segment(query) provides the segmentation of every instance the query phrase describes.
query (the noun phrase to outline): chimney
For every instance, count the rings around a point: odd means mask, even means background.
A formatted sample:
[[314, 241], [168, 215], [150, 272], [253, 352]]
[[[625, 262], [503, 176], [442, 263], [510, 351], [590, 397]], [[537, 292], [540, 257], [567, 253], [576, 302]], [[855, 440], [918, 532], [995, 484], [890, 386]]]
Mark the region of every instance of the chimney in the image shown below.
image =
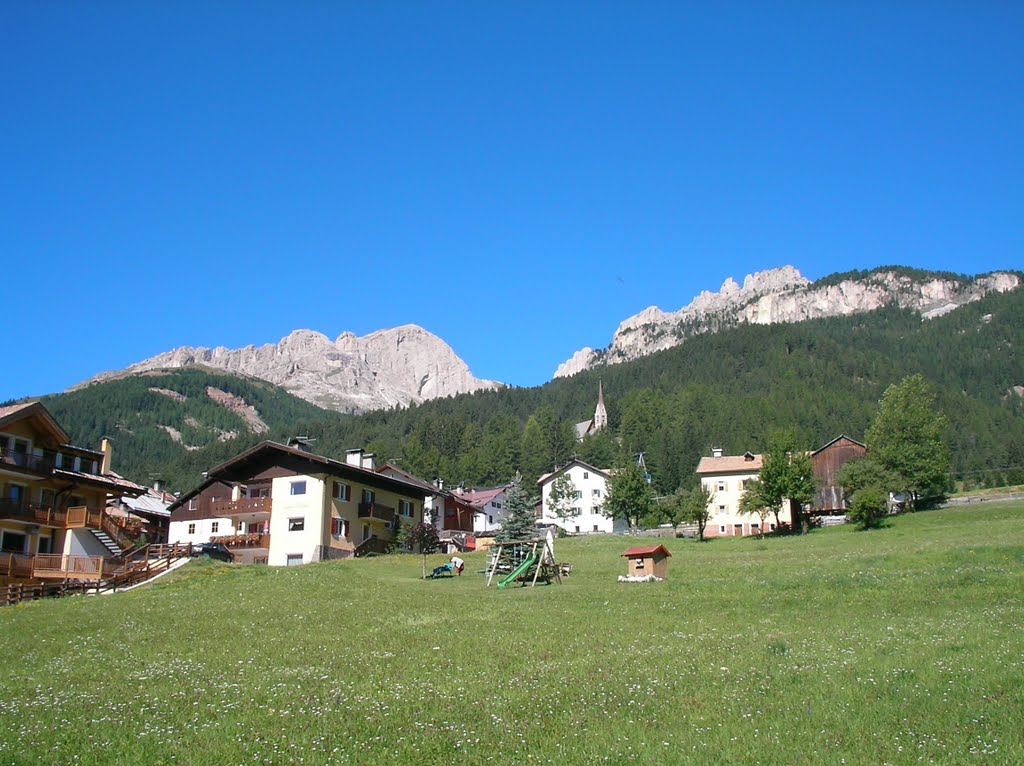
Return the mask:
[[346, 451], [346, 464], [357, 467], [362, 467], [362, 460], [363, 450], [359, 447], [354, 449], [350, 449]]
[[376, 470], [375, 453], [370, 452], [361, 454], [360, 466], [365, 469], [373, 471]]
[[100, 450], [103, 454], [100, 471], [101, 475], [106, 475], [110, 473], [111, 469], [112, 441], [107, 437], [101, 437]]
[[723, 455], [723, 449], [720, 447], [712, 447], [712, 457], [717, 458], [721, 458]]
[[158, 493], [163, 493], [165, 490], [166, 482], [162, 479], [155, 479], [153, 485], [153, 490]]

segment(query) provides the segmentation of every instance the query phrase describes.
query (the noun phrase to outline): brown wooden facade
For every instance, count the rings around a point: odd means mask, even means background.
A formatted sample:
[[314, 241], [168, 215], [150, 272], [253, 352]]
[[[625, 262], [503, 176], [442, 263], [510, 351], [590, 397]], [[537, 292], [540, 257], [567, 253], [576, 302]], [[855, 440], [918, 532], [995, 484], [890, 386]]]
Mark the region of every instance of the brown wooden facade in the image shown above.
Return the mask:
[[811, 458], [817, 490], [811, 513], [822, 514], [833, 514], [846, 512], [847, 504], [842, 487], [838, 485], [837, 474], [846, 462], [863, 457], [867, 450], [865, 445], [845, 435], [840, 435], [811, 454]]

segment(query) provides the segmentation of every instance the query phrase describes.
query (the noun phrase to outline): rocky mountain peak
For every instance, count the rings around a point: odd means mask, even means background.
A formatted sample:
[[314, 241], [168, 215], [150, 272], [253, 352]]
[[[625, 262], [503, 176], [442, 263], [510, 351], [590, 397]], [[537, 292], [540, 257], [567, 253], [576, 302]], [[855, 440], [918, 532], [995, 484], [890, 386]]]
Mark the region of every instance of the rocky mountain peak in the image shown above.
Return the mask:
[[677, 345], [692, 335], [710, 332], [744, 323], [765, 324], [792, 322], [871, 311], [892, 304], [920, 311], [924, 319], [935, 317], [994, 292], [1002, 292], [1019, 288], [1020, 276], [1010, 272], [999, 272], [967, 278], [928, 274], [895, 267], [855, 274], [843, 279], [828, 278], [814, 284], [791, 265], [746, 275], [742, 287], [731, 277], [727, 277], [718, 292], [702, 291], [687, 306], [670, 313], [652, 305], [621, 323], [608, 347], [598, 351], [588, 348], [581, 349], [555, 371], [555, 377], [566, 377], [598, 365], [627, 361]]
[[321, 332], [305, 329], [295, 330], [276, 343], [232, 349], [225, 348], [181, 347], [131, 365], [123, 371], [103, 373], [85, 382], [89, 383], [159, 369], [203, 365], [261, 379], [277, 385], [299, 397], [325, 408], [352, 413], [419, 403], [426, 400], [497, 387], [502, 384], [476, 378], [465, 364], [443, 340], [415, 324], [372, 332], [361, 338], [350, 332], [342, 332], [334, 342]]

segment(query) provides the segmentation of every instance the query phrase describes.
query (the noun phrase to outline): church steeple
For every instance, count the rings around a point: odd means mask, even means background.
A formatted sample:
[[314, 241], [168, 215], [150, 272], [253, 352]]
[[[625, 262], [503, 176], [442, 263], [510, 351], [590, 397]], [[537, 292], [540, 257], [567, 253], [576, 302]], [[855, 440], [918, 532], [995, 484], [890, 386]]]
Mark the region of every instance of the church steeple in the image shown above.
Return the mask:
[[603, 389], [603, 381], [599, 381], [599, 391], [598, 402], [595, 411], [593, 422], [593, 431], [599, 430], [607, 426], [608, 420], [607, 412], [605, 407]]

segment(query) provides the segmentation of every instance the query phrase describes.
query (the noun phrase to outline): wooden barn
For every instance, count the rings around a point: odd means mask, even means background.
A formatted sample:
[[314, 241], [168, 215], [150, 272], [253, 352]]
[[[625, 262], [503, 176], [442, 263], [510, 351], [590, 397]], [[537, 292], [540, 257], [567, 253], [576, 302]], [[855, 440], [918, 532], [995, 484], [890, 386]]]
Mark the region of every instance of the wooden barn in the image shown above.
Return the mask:
[[628, 559], [627, 574], [634, 577], [640, 577], [652, 574], [661, 579], [667, 579], [667, 570], [668, 564], [667, 560], [672, 554], [661, 544], [652, 546], [639, 546], [628, 549], [621, 555]]
[[839, 486], [836, 476], [844, 464], [850, 460], [863, 457], [867, 451], [865, 445], [845, 435], [840, 435], [812, 453], [811, 458], [817, 489], [815, 499], [811, 509], [813, 514], [832, 514], [845, 512], [847, 506], [842, 487]]

